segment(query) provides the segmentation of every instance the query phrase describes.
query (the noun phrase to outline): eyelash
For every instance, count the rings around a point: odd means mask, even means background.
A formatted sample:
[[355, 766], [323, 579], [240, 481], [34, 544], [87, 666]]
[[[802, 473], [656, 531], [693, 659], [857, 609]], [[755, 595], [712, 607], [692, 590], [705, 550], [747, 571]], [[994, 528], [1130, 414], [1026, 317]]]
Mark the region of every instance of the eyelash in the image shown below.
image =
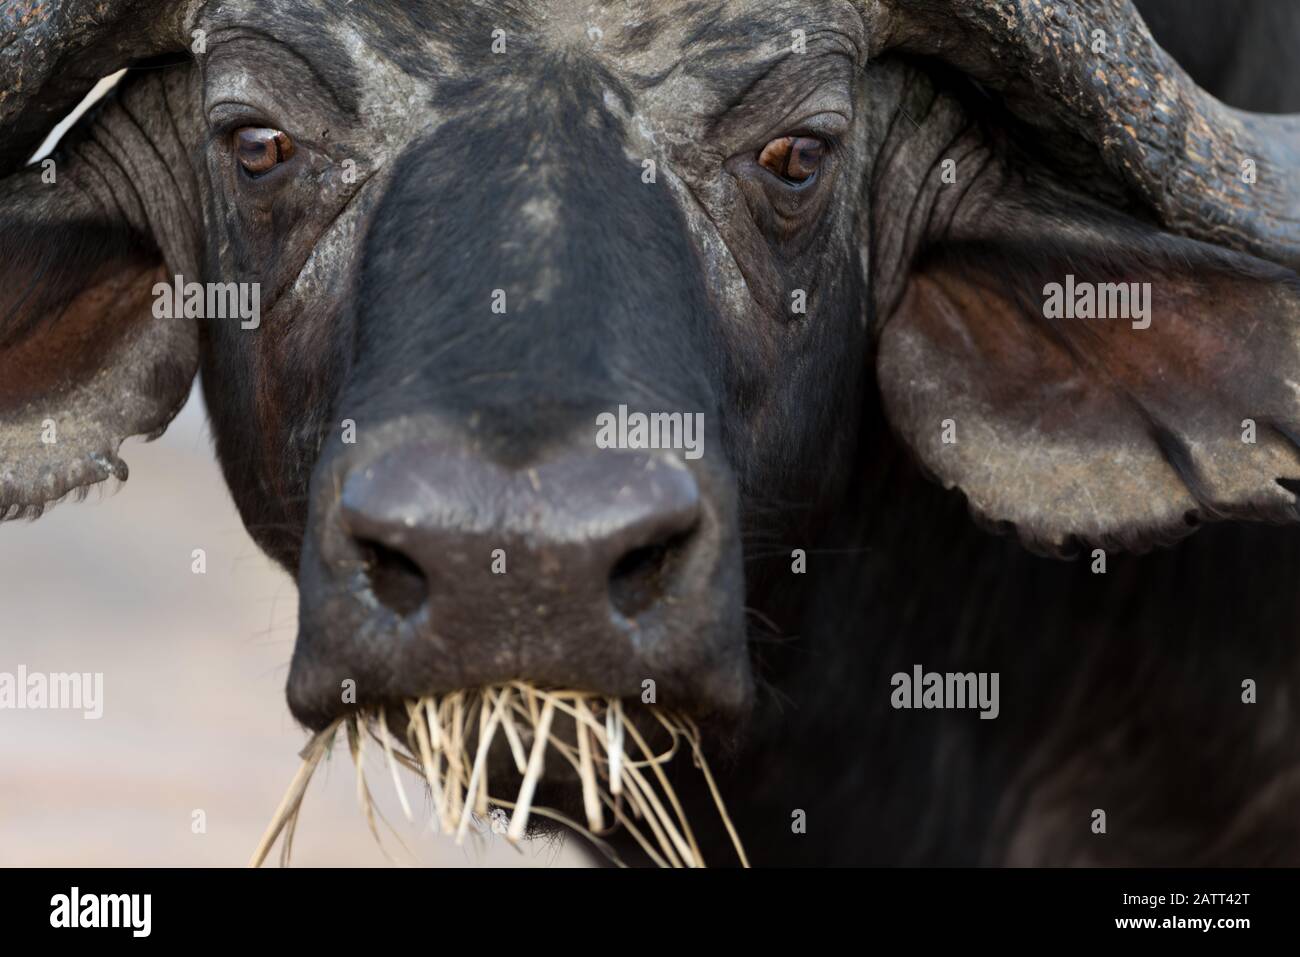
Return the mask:
[[841, 136], [822, 131], [814, 128], [802, 127], [795, 127], [789, 131], [781, 134], [783, 136], [815, 138], [822, 141], [825, 145], [828, 154], [833, 150], [837, 149], [842, 140]]

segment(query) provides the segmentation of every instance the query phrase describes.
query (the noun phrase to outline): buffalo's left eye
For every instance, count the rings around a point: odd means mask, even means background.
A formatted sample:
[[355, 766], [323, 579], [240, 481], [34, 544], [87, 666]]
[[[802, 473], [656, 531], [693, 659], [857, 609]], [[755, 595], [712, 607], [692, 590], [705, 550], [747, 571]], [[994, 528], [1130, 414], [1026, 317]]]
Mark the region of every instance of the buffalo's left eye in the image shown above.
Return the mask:
[[256, 127], [242, 127], [234, 132], [234, 145], [237, 158], [240, 164], [246, 172], [253, 176], [264, 174], [280, 163], [287, 161], [295, 153], [292, 139], [284, 132], [276, 129]]
[[795, 183], [804, 183], [813, 177], [821, 163], [826, 151], [826, 144], [821, 139], [803, 136], [785, 136], [770, 141], [761, 152], [758, 160], [759, 164], [786, 180]]

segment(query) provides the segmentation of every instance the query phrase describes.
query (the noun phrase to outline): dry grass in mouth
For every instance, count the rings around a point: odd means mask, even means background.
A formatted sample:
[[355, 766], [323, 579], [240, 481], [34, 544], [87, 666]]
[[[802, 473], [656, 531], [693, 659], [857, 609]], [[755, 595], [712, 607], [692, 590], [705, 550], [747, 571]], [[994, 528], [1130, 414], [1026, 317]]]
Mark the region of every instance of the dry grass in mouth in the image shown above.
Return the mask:
[[[301, 753], [303, 761], [249, 864], [258, 868], [282, 833], [281, 866], [289, 864], [294, 832], [306, 789], [316, 767], [330, 750], [337, 732], [343, 727], [356, 770], [358, 799], [377, 842], [376, 811], [364, 773], [363, 758], [367, 733], [382, 748], [400, 804], [409, 821], [413, 817], [398, 765], [419, 776], [428, 787], [436, 823], [459, 844], [464, 840], [473, 817], [487, 818], [490, 805], [511, 810], [505, 838], [515, 844], [524, 836], [531, 813], [543, 815], [584, 834], [619, 866], [625, 864], [602, 837], [623, 826], [653, 863], [662, 867], [701, 867], [705, 865], [689, 823], [663, 769], [685, 742], [705, 779], [742, 866], [749, 864], [703, 755], [698, 727], [689, 718], [652, 707], [643, 709], [667, 731], [671, 744], [663, 752], [654, 753], [618, 699], [569, 690], [544, 690], [522, 681], [404, 702], [408, 718], [405, 745], [395, 742], [382, 709], [340, 718], [314, 736]], [[549, 754], [557, 754], [571, 765], [581, 782], [585, 825], [553, 810], [535, 805], [532, 800]], [[504, 735], [522, 782], [513, 801], [489, 790], [488, 755], [498, 734]], [[553, 724], [557, 711], [570, 719], [575, 740], [564, 740]]]

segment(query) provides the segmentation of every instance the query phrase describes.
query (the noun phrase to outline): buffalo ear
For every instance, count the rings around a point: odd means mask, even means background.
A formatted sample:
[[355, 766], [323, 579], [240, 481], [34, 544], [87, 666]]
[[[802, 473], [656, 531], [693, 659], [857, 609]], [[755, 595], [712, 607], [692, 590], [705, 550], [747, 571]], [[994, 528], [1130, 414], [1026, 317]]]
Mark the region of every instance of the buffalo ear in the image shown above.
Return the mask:
[[[938, 245], [917, 259], [898, 307], [887, 318], [879, 339], [878, 372], [889, 419], [928, 470], [946, 487], [961, 489], [977, 517], [1004, 530], [1013, 527], [1028, 547], [1050, 554], [1069, 554], [1083, 544], [1138, 551], [1185, 536], [1202, 520], [1249, 519], [1282, 522], [1300, 518], [1289, 481], [1300, 478], [1300, 279], [1284, 268], [1121, 218], [1064, 224], [1061, 216], [1025, 215], [1023, 231]], [[1129, 318], [1067, 318], [1059, 308], [1071, 282], [1076, 287], [1076, 316], [1083, 283], [1139, 283], [1129, 292], [1146, 293], [1149, 322], [1138, 315], [1142, 301], [1130, 303]]]
[[135, 435], [158, 436], [185, 402], [198, 364], [198, 330], [193, 320], [154, 318], [153, 284], [167, 278], [163, 258], [152, 242], [123, 221], [117, 221], [73, 186], [44, 184], [36, 167], [0, 182], [0, 518], [38, 515], [47, 504], [111, 477], [125, 480], [128, 469], [117, 453], [125, 438]]

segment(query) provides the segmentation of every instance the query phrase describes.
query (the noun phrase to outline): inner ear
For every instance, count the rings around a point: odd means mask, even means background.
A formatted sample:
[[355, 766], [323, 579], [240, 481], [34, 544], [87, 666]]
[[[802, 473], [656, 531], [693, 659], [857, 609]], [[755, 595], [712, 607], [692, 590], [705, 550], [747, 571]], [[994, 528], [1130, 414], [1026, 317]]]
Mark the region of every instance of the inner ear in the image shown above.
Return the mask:
[[167, 275], [159, 251], [124, 226], [88, 220], [42, 221], [11, 214], [0, 218], [0, 408], [0, 518], [38, 515], [48, 503], [111, 477], [126, 479], [128, 470], [117, 454], [123, 439], [133, 435], [157, 436], [185, 402], [197, 366], [198, 332], [193, 320], [154, 318], [153, 287]]
[[[25, 225], [14, 228], [19, 235], [44, 230], [47, 240], [7, 251], [10, 280], [0, 292], [0, 314], [6, 318], [0, 326], [0, 410], [6, 410], [94, 375], [105, 356], [114, 353], [150, 313], [150, 288], [165, 273], [156, 251], [142, 247], [132, 233], [93, 222], [75, 222], [41, 226]], [[104, 322], [104, 317], [117, 315], [120, 321]], [[58, 335], [46, 334], [57, 328]]]
[[[947, 487], [961, 488], [978, 518], [1002, 530], [1013, 527], [1029, 547], [1052, 554], [1067, 554], [1081, 543], [1138, 551], [1185, 536], [1202, 520], [1236, 518], [1282, 522], [1297, 520], [1296, 499], [1283, 483], [1300, 475], [1300, 282], [1289, 270], [1119, 220], [1094, 229], [1078, 223], [1074, 234], [1043, 225], [1024, 236], [946, 244], [919, 259], [903, 299], [882, 330], [878, 360], [880, 382], [892, 423], [928, 470]], [[1060, 316], [1046, 304], [1055, 286], [1078, 289], [1124, 284], [1147, 303], [1131, 302], [1130, 315], [1086, 317], [1082, 308]]]

